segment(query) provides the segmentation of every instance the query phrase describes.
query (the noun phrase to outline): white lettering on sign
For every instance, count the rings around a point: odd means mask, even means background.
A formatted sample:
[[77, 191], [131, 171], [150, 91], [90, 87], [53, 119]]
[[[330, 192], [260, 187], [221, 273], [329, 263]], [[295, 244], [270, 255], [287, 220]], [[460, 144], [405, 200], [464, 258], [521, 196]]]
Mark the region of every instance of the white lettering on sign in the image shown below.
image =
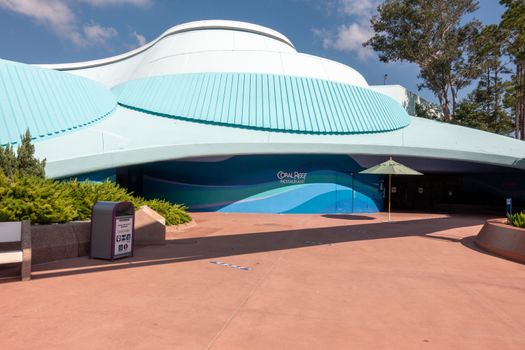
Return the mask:
[[130, 253], [132, 248], [133, 220], [133, 216], [120, 216], [116, 218], [115, 227], [114, 255], [117, 256], [125, 254]]
[[305, 173], [296, 171], [290, 172], [284, 171], [280, 171], [278, 172], [277, 173], [277, 179], [278, 179], [280, 183], [293, 184], [300, 184], [305, 183], [307, 175], [306, 171]]

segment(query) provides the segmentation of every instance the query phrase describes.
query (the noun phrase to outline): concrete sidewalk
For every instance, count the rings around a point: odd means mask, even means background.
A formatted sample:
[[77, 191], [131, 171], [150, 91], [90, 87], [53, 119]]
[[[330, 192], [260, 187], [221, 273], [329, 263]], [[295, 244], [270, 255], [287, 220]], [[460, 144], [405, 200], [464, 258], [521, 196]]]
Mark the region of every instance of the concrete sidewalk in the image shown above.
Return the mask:
[[525, 349], [525, 266], [480, 252], [472, 243], [486, 217], [419, 214], [393, 214], [396, 222], [386, 223], [384, 214], [343, 216], [193, 213], [197, 225], [182, 232], [169, 232], [172, 240], [168, 245], [137, 249], [135, 257], [114, 262], [78, 258], [36, 266], [32, 281], [0, 283], [0, 349], [369, 349]]

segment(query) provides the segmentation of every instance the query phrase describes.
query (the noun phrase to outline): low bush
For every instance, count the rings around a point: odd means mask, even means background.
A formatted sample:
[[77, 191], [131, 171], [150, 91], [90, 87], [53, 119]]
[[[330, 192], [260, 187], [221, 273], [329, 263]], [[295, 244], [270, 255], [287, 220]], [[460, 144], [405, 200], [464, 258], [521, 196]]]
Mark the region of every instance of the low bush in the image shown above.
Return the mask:
[[109, 181], [101, 183], [86, 181], [59, 181], [37, 177], [17, 177], [9, 179], [0, 172], [0, 221], [18, 221], [28, 219], [33, 223], [47, 224], [52, 223], [62, 223], [77, 220], [88, 220], [91, 215], [91, 208], [96, 201], [128, 201], [133, 203], [136, 209], [143, 205], [147, 205], [165, 218], [167, 225], [180, 224], [192, 220], [183, 206], [160, 200], [146, 200], [140, 197], [133, 196], [123, 188]]
[[156, 199], [151, 200], [146, 200], [139, 204], [146, 205], [161, 215], [165, 218], [167, 224], [171, 225], [178, 224], [182, 224], [191, 221], [191, 218], [185, 210], [183, 206], [177, 204], [173, 204], [169, 202], [162, 200]]
[[74, 199], [63, 190], [63, 185], [56, 181], [33, 177], [28, 177], [10, 181], [4, 181], [0, 187], [0, 221], [17, 221], [28, 219], [32, 222], [45, 224], [52, 223], [61, 223], [71, 221], [76, 219], [78, 215]]
[[[525, 228], [525, 213], [521, 212], [520, 213], [516, 213], [512, 215], [512, 225], [517, 227], [524, 228]], [[509, 222], [510, 220], [510, 214], [509, 216]]]

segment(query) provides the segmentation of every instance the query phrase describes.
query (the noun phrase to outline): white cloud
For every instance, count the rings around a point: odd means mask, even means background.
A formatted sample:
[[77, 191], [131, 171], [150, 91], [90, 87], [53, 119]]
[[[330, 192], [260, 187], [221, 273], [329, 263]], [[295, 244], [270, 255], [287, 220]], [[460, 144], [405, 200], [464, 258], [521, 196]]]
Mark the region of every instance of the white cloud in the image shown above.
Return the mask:
[[80, 0], [81, 2], [89, 4], [89, 5], [99, 7], [117, 5], [124, 5], [143, 6], [147, 6], [152, 4], [154, 2], [151, 0]]
[[338, 11], [343, 14], [350, 16], [355, 16], [363, 18], [363, 19], [368, 21], [375, 11], [378, 5], [382, 1], [376, 0], [338, 0]]
[[139, 47], [144, 45], [146, 44], [146, 40], [144, 36], [140, 34], [135, 31], [134, 30], [131, 34], [137, 42], [137, 44]]
[[367, 41], [372, 36], [372, 32], [370, 26], [364, 26], [358, 23], [353, 23], [348, 25], [342, 25], [334, 32], [323, 29], [314, 29], [314, 35], [322, 40], [323, 47], [327, 49], [330, 48], [340, 51], [352, 52], [356, 54], [358, 58], [364, 61], [368, 58], [373, 57], [374, 53], [369, 47], [363, 47], [363, 43]]
[[341, 25], [334, 30], [322, 29], [313, 29], [314, 36], [322, 40], [323, 47], [356, 54], [359, 59], [364, 60], [374, 56], [373, 51], [368, 47], [363, 47], [363, 43], [369, 40], [373, 34], [370, 24], [370, 18], [374, 15], [380, 0], [338, 0], [329, 2], [328, 6], [334, 7], [340, 15], [344, 16], [348, 23]]
[[49, 27], [59, 36], [67, 38], [76, 45], [81, 46], [85, 44], [81, 34], [77, 31], [76, 24], [77, 19], [66, 1], [60, 0], [49, 0], [45, 1], [33, 0], [0, 0], [0, 7], [11, 11], [31, 18], [41, 24]]
[[88, 42], [95, 44], [102, 45], [106, 44], [108, 40], [119, 35], [116, 29], [112, 27], [104, 27], [98, 24], [84, 25], [83, 31]]
[[95, 23], [81, 25], [80, 21], [74, 10], [74, 5], [81, 2], [91, 6], [129, 5], [138, 6], [144, 6], [152, 4], [152, 0], [44, 0], [0, 0], [0, 8], [28, 17], [40, 24], [50, 28], [57, 36], [67, 39], [77, 46], [83, 47], [95, 45], [102, 45], [106, 44], [108, 40], [118, 35], [116, 29], [111, 27], [104, 27]]

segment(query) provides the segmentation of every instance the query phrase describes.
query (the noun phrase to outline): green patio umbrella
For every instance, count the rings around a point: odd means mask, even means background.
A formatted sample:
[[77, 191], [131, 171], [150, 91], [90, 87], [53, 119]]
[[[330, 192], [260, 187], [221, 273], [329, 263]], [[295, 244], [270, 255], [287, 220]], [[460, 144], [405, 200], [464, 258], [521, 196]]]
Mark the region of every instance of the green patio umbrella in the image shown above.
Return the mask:
[[383, 174], [389, 176], [389, 183], [388, 190], [389, 194], [388, 199], [388, 222], [391, 218], [391, 176], [394, 175], [423, 175], [423, 174], [406, 166], [395, 161], [390, 156], [390, 159], [382, 163], [372, 167], [359, 172], [361, 174]]

